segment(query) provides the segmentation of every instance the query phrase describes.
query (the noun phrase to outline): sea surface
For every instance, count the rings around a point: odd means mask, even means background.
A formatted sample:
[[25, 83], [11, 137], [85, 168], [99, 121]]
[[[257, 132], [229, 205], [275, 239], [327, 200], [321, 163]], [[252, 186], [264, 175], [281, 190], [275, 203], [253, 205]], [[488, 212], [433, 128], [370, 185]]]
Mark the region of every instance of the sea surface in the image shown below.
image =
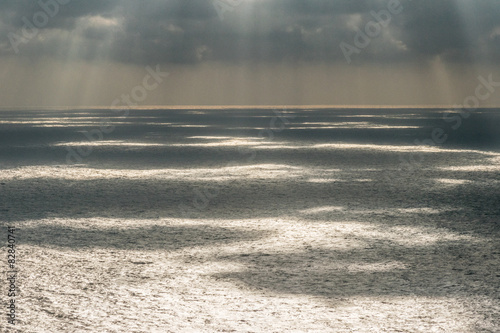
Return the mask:
[[[16, 219], [23, 216], [68, 215], [78, 203], [91, 205], [100, 214], [141, 210], [157, 211], [160, 216], [178, 217], [180, 203], [192, 207], [194, 215], [215, 216], [223, 212], [245, 216], [266, 215], [269, 210], [316, 205], [368, 205], [374, 209], [400, 206], [434, 204], [451, 204], [482, 212], [498, 213], [499, 191], [479, 189], [478, 184], [492, 186], [499, 181], [500, 125], [500, 111], [495, 109], [481, 109], [472, 114], [444, 109], [224, 109], [60, 110], [5, 110], [0, 112], [0, 167], [5, 175], [14, 171], [25, 176], [18, 178], [12, 176], [8, 185], [16, 190], [2, 193], [1, 205], [6, 217]], [[198, 203], [203, 209], [193, 208], [193, 190], [215, 187], [220, 187], [210, 204]], [[176, 174], [184, 172], [182, 177], [154, 180], [149, 186], [138, 186], [148, 180], [148, 170], [152, 173]], [[78, 176], [78, 169], [114, 173], [108, 178]], [[35, 209], [27, 204], [18, 210], [9, 208], [27, 200], [37, 200], [41, 205]], [[135, 201], [119, 200], [124, 191], [137, 193]], [[46, 176], [53, 181], [50, 187], [36, 187]], [[292, 183], [279, 182], [280, 177], [296, 175]], [[128, 172], [137, 176], [120, 178], [119, 174]], [[92, 184], [92, 192], [86, 187], [79, 184]], [[67, 176], [68, 169], [76, 175]], [[64, 200], [74, 200], [66, 206]], [[268, 171], [259, 172], [260, 166]], [[59, 176], [69, 183], [59, 181]], [[56, 200], [51, 196], [62, 195]], [[204, 175], [210, 171], [214, 176]]]
[[423, 331], [498, 332], [500, 321], [500, 109], [481, 109], [471, 112], [443, 109], [396, 108], [386, 109], [211, 108], [155, 109], [0, 110], [0, 218], [2, 229], [12, 225], [19, 229], [19, 332], [179, 331], [316, 331], [320, 332]]

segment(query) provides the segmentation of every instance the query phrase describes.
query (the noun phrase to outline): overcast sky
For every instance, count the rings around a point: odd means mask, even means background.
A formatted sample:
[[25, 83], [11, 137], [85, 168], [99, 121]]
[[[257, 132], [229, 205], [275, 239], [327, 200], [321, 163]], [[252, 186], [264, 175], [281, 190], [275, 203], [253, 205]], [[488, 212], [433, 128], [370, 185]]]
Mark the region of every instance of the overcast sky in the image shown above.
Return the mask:
[[[7, 0], [0, 3], [0, 72], [2, 79], [0, 90], [0, 106], [109, 106], [124, 94], [136, 93], [132, 102], [142, 105], [211, 104], [251, 104], [368, 105], [461, 104], [466, 97], [475, 93], [479, 75], [500, 82], [500, 0], [468, 1], [408, 0], [211, 0]], [[141, 96], [144, 79], [149, 73], [146, 67], [170, 74], [158, 81], [148, 80], [147, 96]], [[486, 105], [500, 105], [500, 87], [496, 93], [480, 103]]]

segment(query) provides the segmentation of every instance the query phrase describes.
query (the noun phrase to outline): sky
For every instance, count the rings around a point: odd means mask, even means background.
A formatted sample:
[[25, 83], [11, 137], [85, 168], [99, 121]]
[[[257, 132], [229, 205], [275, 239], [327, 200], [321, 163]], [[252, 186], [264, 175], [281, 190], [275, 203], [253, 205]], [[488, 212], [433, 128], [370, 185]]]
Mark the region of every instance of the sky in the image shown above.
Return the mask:
[[[483, 81], [500, 82], [500, 1], [493, 0], [171, 0], [7, 0], [0, 2], [0, 107], [77, 107], [131, 105], [445, 105], [456, 106], [472, 101]], [[492, 84], [482, 89], [480, 106], [500, 106], [500, 84]]]

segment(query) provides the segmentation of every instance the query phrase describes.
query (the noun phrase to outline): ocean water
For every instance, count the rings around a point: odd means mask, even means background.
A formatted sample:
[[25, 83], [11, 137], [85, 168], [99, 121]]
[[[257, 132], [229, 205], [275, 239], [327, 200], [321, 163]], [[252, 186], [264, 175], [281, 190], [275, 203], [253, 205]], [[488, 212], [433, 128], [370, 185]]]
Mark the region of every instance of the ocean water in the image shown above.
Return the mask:
[[[8, 206], [21, 204], [37, 185], [29, 176], [9, 176], [10, 184], [15, 190], [3, 193], [2, 203], [7, 217], [57, 215], [66, 216], [65, 210], [72, 210], [75, 203], [90, 205], [100, 215], [118, 211], [158, 211], [158, 215], [179, 216], [179, 204], [190, 206], [189, 215], [218, 216], [219, 212], [244, 216], [266, 215], [269, 210], [325, 204], [350, 205], [363, 204], [375, 209], [400, 205], [421, 205], [427, 202], [454, 205], [498, 214], [500, 194], [495, 187], [486, 192], [480, 191], [474, 184], [494, 186], [499, 180], [500, 126], [500, 111], [493, 109], [482, 109], [471, 115], [440, 109], [226, 109], [63, 110], [0, 111], [0, 166], [4, 176], [15, 169], [17, 174], [41, 173], [37, 181], [53, 180], [50, 188], [40, 187], [36, 200], [41, 206], [35, 209], [31, 206], [10, 210]], [[119, 199], [125, 189], [137, 193], [135, 203]], [[208, 190], [193, 205], [193, 189]], [[111, 175], [93, 178], [82, 170], [100, 171]], [[218, 187], [214, 200], [210, 200], [210, 187]], [[59, 174], [70, 183], [57, 182]], [[57, 201], [52, 199], [53, 194], [63, 194]], [[279, 180], [284, 176], [290, 176], [286, 183]], [[169, 178], [162, 174], [179, 174]], [[92, 189], [79, 185], [92, 184]], [[66, 205], [63, 200], [71, 200], [71, 204]]]
[[[263, 331], [301, 329], [356, 331], [438, 328], [453, 331], [497, 330], [498, 326], [500, 249], [498, 239], [500, 227], [500, 110], [483, 108], [470, 114], [443, 109], [291, 109], [194, 109], [88, 110], [0, 110], [0, 221], [19, 228], [22, 301], [19, 317], [25, 332], [41, 327], [48, 331], [74, 330], [157, 329], [219, 331], [223, 329]], [[103, 307], [92, 312], [94, 301]], [[402, 320], [380, 320], [383, 315]]]

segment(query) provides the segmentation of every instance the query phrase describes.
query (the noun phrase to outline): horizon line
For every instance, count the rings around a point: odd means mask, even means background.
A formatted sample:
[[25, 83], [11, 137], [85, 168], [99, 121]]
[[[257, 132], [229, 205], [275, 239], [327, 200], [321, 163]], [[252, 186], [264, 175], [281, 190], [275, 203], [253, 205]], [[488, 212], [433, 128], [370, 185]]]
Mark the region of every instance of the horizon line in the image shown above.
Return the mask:
[[[379, 104], [371, 105], [356, 105], [348, 104], [344, 105], [340, 104], [330, 105], [289, 105], [272, 104], [268, 105], [140, 105], [131, 107], [121, 106], [109, 106], [104, 105], [100, 106], [0, 106], [0, 111], [25, 110], [81, 110], [88, 109], [92, 110], [107, 109], [119, 109], [142, 110], [154, 110], [165, 109], [167, 110], [184, 109], [188, 110], [193, 109], [273, 109], [277, 108], [292, 109], [361, 109], [365, 108], [372, 109], [459, 109], [464, 107], [460, 105], [383, 105]], [[483, 109], [500, 108], [500, 106], [492, 105], [484, 105], [476, 109]]]

